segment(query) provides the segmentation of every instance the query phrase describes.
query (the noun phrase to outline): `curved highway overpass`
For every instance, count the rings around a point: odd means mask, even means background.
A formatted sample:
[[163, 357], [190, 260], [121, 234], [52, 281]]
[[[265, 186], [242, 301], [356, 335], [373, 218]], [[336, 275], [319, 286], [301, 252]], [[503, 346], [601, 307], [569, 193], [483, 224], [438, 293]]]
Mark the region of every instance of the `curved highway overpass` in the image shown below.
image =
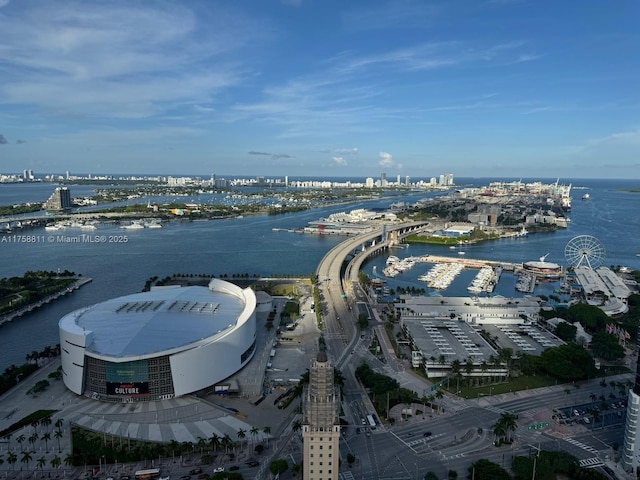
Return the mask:
[[386, 225], [376, 229], [372, 232], [348, 239], [332, 248], [322, 259], [317, 269], [318, 285], [321, 300], [324, 308], [322, 317], [324, 334], [330, 353], [334, 356], [335, 366], [339, 368], [350, 342], [354, 342], [356, 338], [355, 332], [357, 315], [353, 310], [357, 293], [355, 289], [358, 281], [358, 273], [363, 262], [370, 256], [378, 253], [392, 245], [399, 243], [401, 239], [422, 229], [429, 222], [421, 221], [392, 226]]

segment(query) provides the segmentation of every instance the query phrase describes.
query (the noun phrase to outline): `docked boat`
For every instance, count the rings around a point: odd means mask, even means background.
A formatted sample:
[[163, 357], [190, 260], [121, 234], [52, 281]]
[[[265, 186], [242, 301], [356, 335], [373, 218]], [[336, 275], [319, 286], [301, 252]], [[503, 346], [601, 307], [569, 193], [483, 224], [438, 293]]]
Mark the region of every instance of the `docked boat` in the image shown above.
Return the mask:
[[144, 225], [140, 224], [142, 223], [135, 222], [130, 223], [132, 224], [123, 225], [119, 228], [132, 230], [139, 229], [144, 229]]

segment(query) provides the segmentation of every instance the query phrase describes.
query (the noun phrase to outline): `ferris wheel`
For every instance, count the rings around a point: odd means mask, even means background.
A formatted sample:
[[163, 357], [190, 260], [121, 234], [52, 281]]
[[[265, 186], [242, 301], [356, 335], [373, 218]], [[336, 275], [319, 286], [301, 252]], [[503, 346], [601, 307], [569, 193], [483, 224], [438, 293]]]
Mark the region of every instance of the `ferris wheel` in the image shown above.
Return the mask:
[[575, 268], [581, 266], [585, 266], [591, 269], [595, 269], [602, 265], [605, 257], [605, 249], [601, 242], [596, 238], [590, 235], [581, 235], [573, 238], [568, 242], [564, 250], [565, 258], [570, 267]]

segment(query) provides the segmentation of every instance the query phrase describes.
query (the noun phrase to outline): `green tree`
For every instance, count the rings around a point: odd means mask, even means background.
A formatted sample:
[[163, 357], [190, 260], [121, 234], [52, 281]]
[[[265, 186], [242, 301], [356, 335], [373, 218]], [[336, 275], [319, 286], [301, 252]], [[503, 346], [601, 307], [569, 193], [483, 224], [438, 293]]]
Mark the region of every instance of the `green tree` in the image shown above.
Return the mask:
[[560, 322], [556, 328], [555, 333], [559, 338], [567, 342], [574, 342], [576, 338], [577, 331], [577, 327], [567, 322]]
[[288, 468], [288, 463], [286, 459], [276, 459], [271, 462], [269, 466], [269, 470], [273, 475], [277, 475], [285, 472]]
[[590, 347], [594, 356], [609, 361], [618, 360], [624, 358], [625, 354], [624, 348], [618, 341], [617, 337], [614, 336], [605, 332], [600, 332], [593, 335]]
[[471, 465], [468, 470], [468, 479], [497, 480], [511, 480], [511, 477], [507, 471], [497, 464], [485, 459], [481, 459]]
[[264, 427], [263, 428], [263, 433], [265, 434], [267, 441], [267, 447], [268, 449], [268, 444], [271, 432], [271, 428], [270, 426], [266, 426]]
[[552, 347], [544, 350], [540, 356], [541, 366], [551, 375], [561, 379], [571, 381], [580, 380], [595, 376], [596, 372], [595, 363], [591, 354], [576, 344], [567, 344], [556, 347]]

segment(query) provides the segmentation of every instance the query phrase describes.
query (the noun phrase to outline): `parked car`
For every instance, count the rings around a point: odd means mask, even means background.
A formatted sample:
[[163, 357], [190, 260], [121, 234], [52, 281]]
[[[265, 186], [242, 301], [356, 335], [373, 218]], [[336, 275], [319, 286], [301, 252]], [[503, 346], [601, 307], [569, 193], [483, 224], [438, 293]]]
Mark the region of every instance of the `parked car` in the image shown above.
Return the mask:
[[209, 477], [208, 476], [206, 473], [203, 473], [199, 474], [197, 478], [200, 480], [205, 480]]
[[225, 468], [221, 466], [220, 467], [216, 467], [213, 471], [213, 473], [220, 473], [225, 471]]

